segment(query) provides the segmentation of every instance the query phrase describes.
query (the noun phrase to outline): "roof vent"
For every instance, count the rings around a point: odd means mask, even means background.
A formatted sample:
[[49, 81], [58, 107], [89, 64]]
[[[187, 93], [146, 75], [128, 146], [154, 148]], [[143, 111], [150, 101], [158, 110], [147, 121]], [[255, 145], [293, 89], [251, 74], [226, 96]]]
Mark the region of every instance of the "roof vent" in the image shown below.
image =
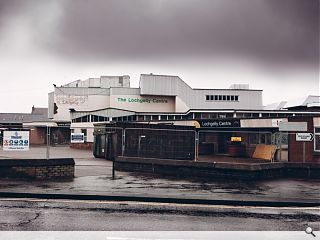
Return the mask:
[[249, 88], [249, 84], [233, 84], [228, 88], [231, 89], [241, 89], [248, 90]]

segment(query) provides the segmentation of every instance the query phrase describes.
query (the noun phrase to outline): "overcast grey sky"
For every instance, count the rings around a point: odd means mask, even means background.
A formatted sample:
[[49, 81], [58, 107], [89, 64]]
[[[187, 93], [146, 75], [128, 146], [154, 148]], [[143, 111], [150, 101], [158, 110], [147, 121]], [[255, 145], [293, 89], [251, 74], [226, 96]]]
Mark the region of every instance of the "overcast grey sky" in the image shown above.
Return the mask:
[[138, 87], [140, 73], [169, 74], [178, 75], [193, 88], [227, 88], [234, 83], [249, 83], [251, 88], [264, 90], [264, 104], [306, 96], [319, 94], [319, 0], [93, 0], [0, 0], [0, 112], [29, 112], [32, 106], [47, 107], [47, 93], [53, 90], [52, 84], [61, 85], [75, 80], [104, 75], [130, 75], [132, 87]]

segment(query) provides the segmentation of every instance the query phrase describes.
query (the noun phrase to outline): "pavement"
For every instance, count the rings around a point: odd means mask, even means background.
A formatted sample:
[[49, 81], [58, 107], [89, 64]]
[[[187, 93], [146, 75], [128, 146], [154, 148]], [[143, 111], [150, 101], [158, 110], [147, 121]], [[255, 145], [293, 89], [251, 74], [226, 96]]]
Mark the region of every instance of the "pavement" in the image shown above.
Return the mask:
[[[0, 196], [5, 197], [12, 197], [20, 193], [22, 197], [29, 193], [29, 197], [66, 198], [81, 198], [94, 199], [135, 200], [137, 201], [144, 200], [168, 202], [177, 200], [193, 203], [195, 202], [209, 204], [214, 204], [245, 205], [247, 201], [252, 204], [266, 203], [275, 206], [284, 206], [288, 205], [297, 206], [320, 206], [320, 179], [282, 179], [251, 181], [245, 181], [236, 179], [226, 180], [184, 179], [179, 179], [172, 177], [164, 177], [159, 175], [121, 172], [116, 171], [116, 178], [112, 180], [112, 162], [102, 159], [98, 159], [94, 158], [91, 151], [72, 149], [65, 147], [50, 147], [50, 157], [54, 158], [61, 157], [73, 157], [76, 163], [75, 170], [75, 178], [69, 181], [45, 180], [46, 181], [34, 180], [26, 180], [0, 179]], [[19, 152], [3, 152], [0, 148], [0, 159], [17, 158], [22, 158], [26, 155], [31, 158], [44, 158], [46, 151], [43, 147], [34, 148], [27, 154]]]

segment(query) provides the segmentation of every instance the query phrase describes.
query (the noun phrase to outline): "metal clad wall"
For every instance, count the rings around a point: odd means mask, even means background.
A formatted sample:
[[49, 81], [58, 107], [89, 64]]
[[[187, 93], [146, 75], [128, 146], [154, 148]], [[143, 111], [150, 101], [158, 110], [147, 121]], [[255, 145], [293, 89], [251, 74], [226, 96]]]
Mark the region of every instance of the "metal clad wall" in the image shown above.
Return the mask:
[[[263, 108], [262, 101], [262, 91], [256, 90], [223, 89], [209, 89], [211, 90], [193, 89], [191, 88], [177, 76], [169, 76], [147, 75], [141, 75], [140, 88], [141, 86], [141, 94], [148, 95], [158, 95], [179, 96], [180, 99], [185, 102], [190, 109], [245, 109], [249, 110], [253, 109], [258, 110]], [[239, 102], [231, 101], [206, 101], [206, 95], [239, 95]]]
[[110, 95], [110, 89], [98, 88], [77, 87], [56, 87], [55, 92], [56, 95], [73, 95], [78, 96], [95, 95]]
[[50, 118], [50, 119], [54, 117], [54, 92], [52, 92], [48, 94], [48, 118]]
[[138, 88], [111, 88], [110, 93], [110, 95], [139, 95], [140, 93], [140, 89]]

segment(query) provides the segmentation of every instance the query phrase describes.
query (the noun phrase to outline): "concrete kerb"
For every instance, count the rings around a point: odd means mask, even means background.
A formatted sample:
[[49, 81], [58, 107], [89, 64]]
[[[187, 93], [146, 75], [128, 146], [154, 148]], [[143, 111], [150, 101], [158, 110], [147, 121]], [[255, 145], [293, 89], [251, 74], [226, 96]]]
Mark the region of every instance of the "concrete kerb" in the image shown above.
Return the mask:
[[199, 162], [180, 160], [160, 159], [129, 157], [116, 157], [116, 170], [134, 172], [150, 172], [159, 174], [170, 175], [174, 174], [184, 176], [198, 176], [201, 169], [201, 175], [209, 178], [214, 177], [222, 177], [229, 178], [238, 177], [244, 179], [268, 179], [284, 177], [294, 177], [296, 176], [310, 178], [319, 178], [320, 166], [319, 164], [293, 163], [286, 163], [282, 162], [272, 163], [240, 163], [214, 162]]
[[162, 203], [185, 204], [210, 205], [240, 206], [257, 207], [320, 207], [320, 201], [281, 201], [266, 201], [234, 200], [218, 200], [206, 199], [184, 198], [178, 198], [156, 197], [136, 196], [114, 195], [97, 195], [75, 194], [52, 194], [32, 193], [10, 192], [0, 192], [0, 198], [4, 198], [35, 199], [57, 199], [80, 200], [110, 201], [123, 202], [133, 202], [156, 203]]

